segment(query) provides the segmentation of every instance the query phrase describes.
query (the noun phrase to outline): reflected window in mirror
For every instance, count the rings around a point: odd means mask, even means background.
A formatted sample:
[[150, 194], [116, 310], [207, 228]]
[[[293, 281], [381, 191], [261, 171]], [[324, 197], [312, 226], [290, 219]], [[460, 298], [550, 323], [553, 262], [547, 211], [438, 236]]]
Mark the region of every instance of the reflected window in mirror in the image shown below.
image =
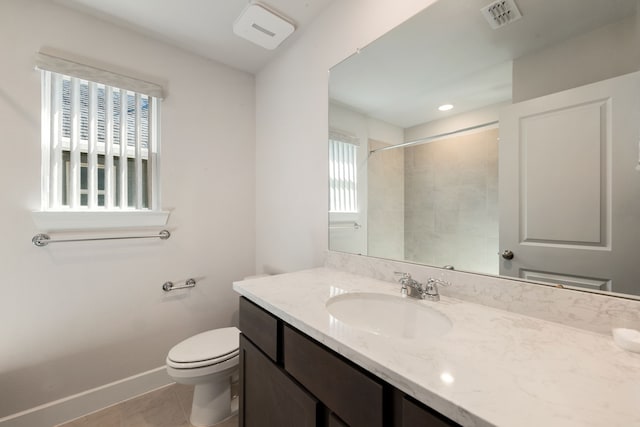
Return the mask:
[[332, 131], [329, 136], [329, 182], [330, 212], [337, 213], [357, 213], [358, 209], [357, 188], [357, 175], [358, 171], [357, 162], [358, 158], [357, 153], [358, 140], [356, 137], [347, 135], [343, 133]]

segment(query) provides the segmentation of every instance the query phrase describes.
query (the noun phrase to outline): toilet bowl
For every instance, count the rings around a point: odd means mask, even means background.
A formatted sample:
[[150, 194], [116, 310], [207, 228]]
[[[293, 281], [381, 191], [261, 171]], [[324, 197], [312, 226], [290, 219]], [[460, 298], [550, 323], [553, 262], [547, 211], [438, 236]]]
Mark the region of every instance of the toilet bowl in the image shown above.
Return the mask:
[[234, 327], [228, 327], [204, 332], [191, 337], [174, 346], [169, 352], [166, 359], [166, 367], [168, 375], [176, 382], [195, 386], [190, 421], [193, 426], [200, 427], [211, 426], [227, 418], [232, 415], [231, 404], [231, 381], [233, 377], [237, 378], [239, 355], [239, 337], [240, 331]]

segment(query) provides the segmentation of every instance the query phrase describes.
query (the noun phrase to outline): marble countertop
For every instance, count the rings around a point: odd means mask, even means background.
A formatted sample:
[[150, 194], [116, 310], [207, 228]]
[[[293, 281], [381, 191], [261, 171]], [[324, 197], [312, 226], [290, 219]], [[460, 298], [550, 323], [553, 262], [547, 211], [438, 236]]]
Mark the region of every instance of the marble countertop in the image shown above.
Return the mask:
[[319, 268], [299, 272], [235, 282], [234, 290], [330, 348], [411, 396], [464, 426], [533, 426], [537, 427], [574, 426], [640, 426], [640, 354], [626, 352], [615, 345], [611, 337], [443, 296], [439, 302], [413, 300], [438, 310], [452, 321], [453, 327], [447, 334], [430, 342], [380, 336], [350, 327], [332, 318], [326, 308], [326, 303], [332, 296], [354, 292], [371, 292], [399, 296], [399, 285], [327, 268]]

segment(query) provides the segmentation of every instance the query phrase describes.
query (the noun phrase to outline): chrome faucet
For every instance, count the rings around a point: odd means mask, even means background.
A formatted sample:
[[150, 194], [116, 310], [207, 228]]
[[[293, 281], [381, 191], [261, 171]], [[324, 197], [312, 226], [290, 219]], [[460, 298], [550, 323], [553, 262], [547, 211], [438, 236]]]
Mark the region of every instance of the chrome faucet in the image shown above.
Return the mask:
[[401, 276], [398, 282], [402, 285], [401, 290], [401, 295], [419, 299], [426, 299], [432, 301], [440, 301], [440, 296], [438, 290], [438, 285], [449, 286], [450, 283], [440, 279], [429, 278], [425, 285], [417, 281], [408, 273], [396, 272], [395, 274]]
[[423, 285], [414, 279], [412, 278], [411, 274], [407, 273], [399, 272], [395, 272], [396, 275], [400, 275], [399, 283], [402, 285], [401, 290], [402, 296], [409, 296], [415, 298], [422, 298], [423, 289]]

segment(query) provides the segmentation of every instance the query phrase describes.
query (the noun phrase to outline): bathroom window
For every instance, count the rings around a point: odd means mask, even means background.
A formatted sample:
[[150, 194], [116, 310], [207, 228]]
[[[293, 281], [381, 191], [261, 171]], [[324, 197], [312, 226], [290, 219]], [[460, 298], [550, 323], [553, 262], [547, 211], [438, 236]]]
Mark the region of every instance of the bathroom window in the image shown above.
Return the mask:
[[152, 84], [40, 53], [37, 62], [42, 78], [42, 211], [120, 212], [155, 211], [160, 210], [158, 177], [159, 117], [161, 87]]
[[329, 196], [330, 212], [341, 213], [358, 213], [357, 194], [357, 159], [358, 139], [352, 136], [336, 131], [330, 131], [329, 140]]
[[44, 189], [48, 194], [44, 208], [55, 209], [65, 208], [99, 210], [112, 209], [149, 209], [153, 203], [153, 164], [156, 160], [157, 141], [153, 141], [155, 133], [153, 116], [160, 103], [154, 98], [141, 93], [50, 71], [42, 71], [43, 87], [43, 120], [48, 132], [43, 135], [43, 149], [48, 153], [48, 174], [42, 178], [48, 183]]

